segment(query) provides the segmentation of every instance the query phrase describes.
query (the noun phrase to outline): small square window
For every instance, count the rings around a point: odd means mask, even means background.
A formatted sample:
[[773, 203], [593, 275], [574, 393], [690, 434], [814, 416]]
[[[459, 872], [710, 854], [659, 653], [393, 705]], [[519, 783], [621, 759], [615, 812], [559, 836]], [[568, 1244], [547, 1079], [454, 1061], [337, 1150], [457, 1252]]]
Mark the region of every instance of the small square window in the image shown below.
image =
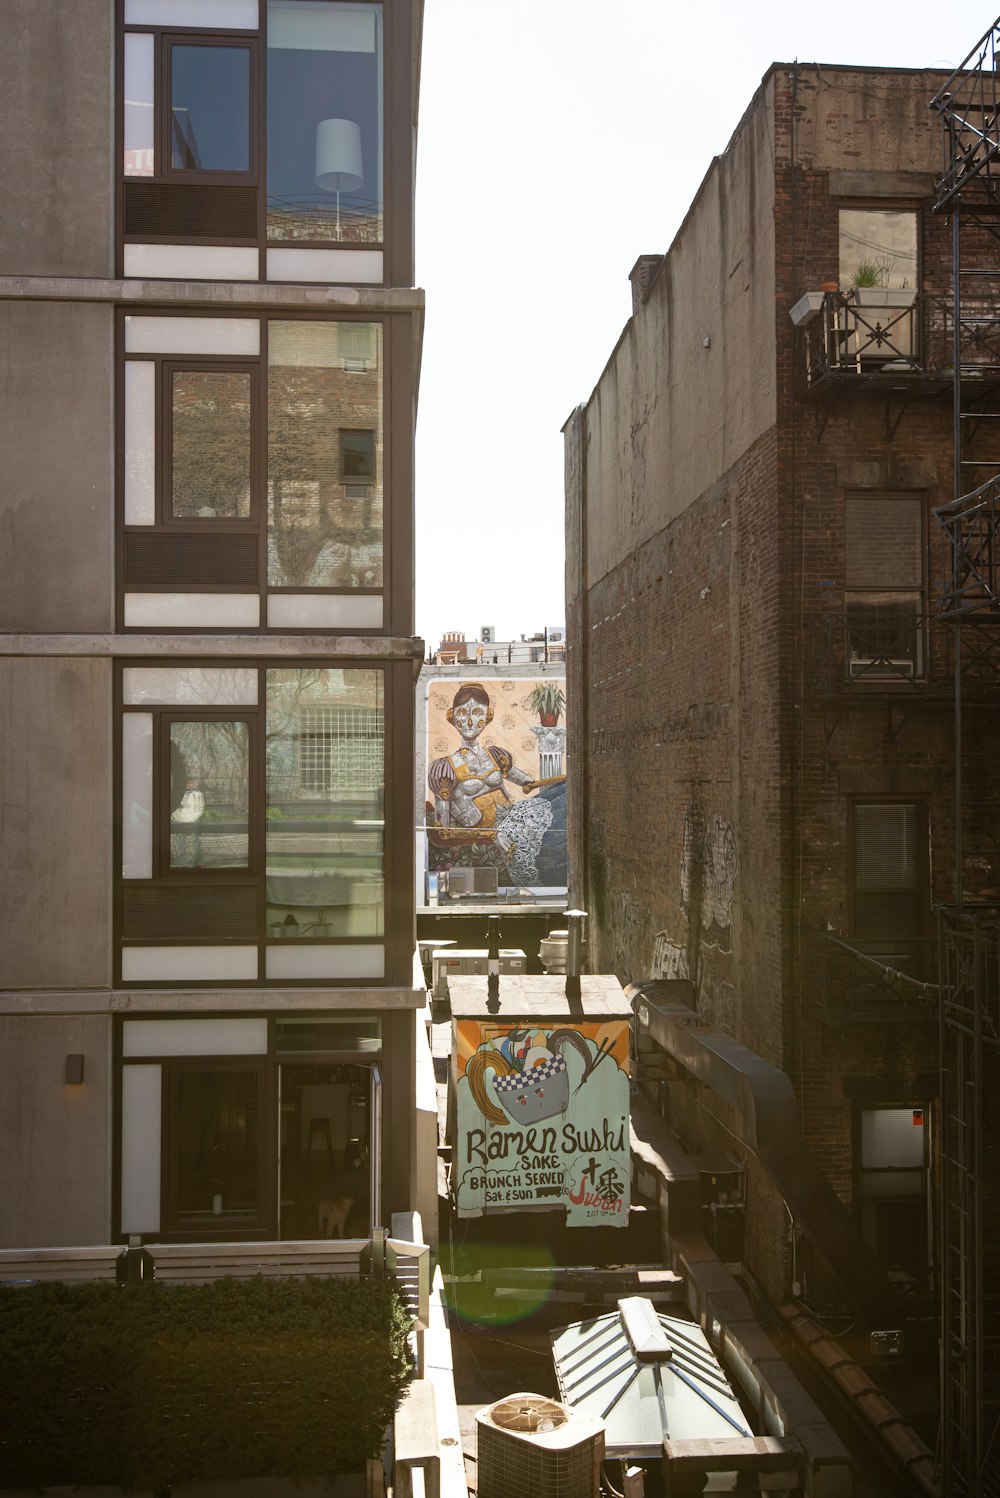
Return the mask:
[[344, 482], [369, 483], [375, 480], [375, 433], [371, 430], [346, 430], [342, 429], [340, 433], [341, 447], [341, 475]]

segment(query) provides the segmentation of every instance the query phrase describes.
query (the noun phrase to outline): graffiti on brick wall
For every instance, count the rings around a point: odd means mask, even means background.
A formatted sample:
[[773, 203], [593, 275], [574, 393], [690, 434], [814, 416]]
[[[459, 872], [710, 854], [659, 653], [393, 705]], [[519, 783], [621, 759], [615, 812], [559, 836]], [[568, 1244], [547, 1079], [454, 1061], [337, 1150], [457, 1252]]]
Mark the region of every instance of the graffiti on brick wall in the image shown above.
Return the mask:
[[641, 932], [641, 909], [638, 903], [623, 890], [617, 889], [612, 891], [609, 902], [608, 934], [611, 945], [611, 957], [610, 970], [628, 980], [634, 977], [639, 959]]
[[738, 859], [735, 833], [730, 822], [718, 815], [703, 818], [690, 806], [685, 815], [680, 876], [682, 906], [692, 931], [697, 933], [700, 943], [727, 952], [731, 950], [732, 904]]
[[687, 949], [674, 943], [666, 931], [660, 931], [655, 935], [652, 965], [652, 977], [656, 979], [686, 979], [690, 977]]

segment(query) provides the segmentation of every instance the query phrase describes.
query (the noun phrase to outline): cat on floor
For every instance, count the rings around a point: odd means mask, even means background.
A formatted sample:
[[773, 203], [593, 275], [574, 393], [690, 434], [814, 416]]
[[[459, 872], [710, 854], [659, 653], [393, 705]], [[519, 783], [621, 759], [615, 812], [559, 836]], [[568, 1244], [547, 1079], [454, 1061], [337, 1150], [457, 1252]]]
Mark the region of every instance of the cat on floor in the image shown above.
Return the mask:
[[345, 1238], [347, 1222], [355, 1201], [355, 1197], [348, 1195], [338, 1195], [320, 1201], [318, 1205], [318, 1218], [319, 1236], [327, 1238]]

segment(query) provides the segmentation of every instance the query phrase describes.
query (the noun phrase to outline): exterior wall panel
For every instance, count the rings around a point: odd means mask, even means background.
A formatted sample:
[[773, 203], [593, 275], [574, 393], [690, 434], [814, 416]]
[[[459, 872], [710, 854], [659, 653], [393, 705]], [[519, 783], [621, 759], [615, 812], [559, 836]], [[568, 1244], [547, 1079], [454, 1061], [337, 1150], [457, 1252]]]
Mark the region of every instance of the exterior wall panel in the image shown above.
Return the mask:
[[6, 0], [3, 16], [4, 45], [0, 53], [0, 95], [13, 133], [0, 157], [0, 196], [5, 206], [0, 231], [0, 275], [107, 276], [113, 272], [112, 64], [114, 7], [106, 0]]
[[5, 456], [0, 476], [0, 534], [6, 563], [4, 585], [0, 593], [0, 631], [103, 632], [113, 628], [114, 483], [113, 478], [113, 312], [109, 305], [4, 301], [0, 303], [0, 448]]

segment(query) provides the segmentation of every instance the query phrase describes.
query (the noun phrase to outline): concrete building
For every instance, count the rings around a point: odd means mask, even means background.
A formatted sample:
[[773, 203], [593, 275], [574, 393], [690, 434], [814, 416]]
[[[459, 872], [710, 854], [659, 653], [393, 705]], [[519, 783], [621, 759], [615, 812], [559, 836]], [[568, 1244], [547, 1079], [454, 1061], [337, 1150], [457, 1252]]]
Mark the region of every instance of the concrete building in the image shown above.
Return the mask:
[[[652, 986], [638, 1005], [645, 1091], [692, 1153], [712, 1161], [704, 1196], [723, 1258], [739, 1261], [772, 1304], [839, 1316], [866, 1335], [884, 1312], [906, 1323], [910, 1344], [934, 1368], [935, 1154], [944, 1121], [939, 1096], [936, 907], [995, 896], [999, 874], [993, 836], [995, 694], [983, 680], [966, 702], [961, 857], [956, 857], [953, 625], [941, 621], [936, 509], [997, 472], [995, 277], [994, 235], [980, 228], [959, 294], [962, 349], [955, 358], [951, 218], [934, 210], [941, 158], [940, 123], [928, 108], [946, 78], [933, 72], [774, 64], [721, 156], [713, 161], [667, 254], [641, 256], [632, 273], [633, 312], [591, 396], [567, 421], [566, 436], [568, 699], [575, 768], [570, 788], [570, 901], [590, 911], [591, 968]], [[962, 488], [954, 488], [953, 369], [962, 370]]]
[[2, 336], [0, 511], [7, 576], [0, 603], [2, 871], [0, 875], [0, 1245], [10, 1246], [317, 1237], [321, 1198], [346, 1200], [344, 1229], [359, 1234], [418, 1204], [415, 1057], [420, 984], [414, 985], [413, 680], [424, 650], [413, 636], [412, 541], [413, 434], [423, 301], [413, 284], [413, 172], [421, 0], [342, 4], [337, 0], [14, 0], [4, 11], [0, 313]]

